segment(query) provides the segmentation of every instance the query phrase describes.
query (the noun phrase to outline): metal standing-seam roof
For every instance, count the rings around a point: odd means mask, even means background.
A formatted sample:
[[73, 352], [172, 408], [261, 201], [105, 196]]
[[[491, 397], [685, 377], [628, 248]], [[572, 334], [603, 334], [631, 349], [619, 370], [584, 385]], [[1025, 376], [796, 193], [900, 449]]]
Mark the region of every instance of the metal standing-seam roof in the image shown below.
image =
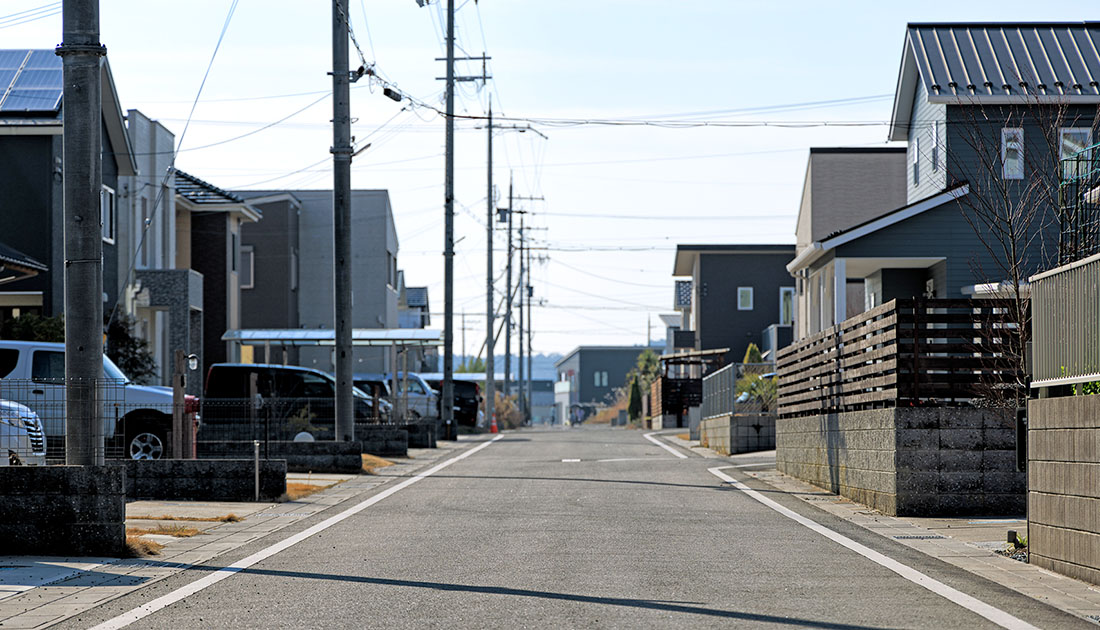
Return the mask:
[[1100, 96], [1100, 22], [1073, 22], [1069, 23], [913, 23], [908, 25], [894, 105], [890, 140], [905, 140], [916, 88], [922, 87], [929, 102], [948, 104], [971, 103], [982, 104], [1033, 103], [1099, 103]]
[[406, 287], [406, 302], [409, 307], [420, 307], [427, 308], [429, 307], [428, 298], [428, 287]]

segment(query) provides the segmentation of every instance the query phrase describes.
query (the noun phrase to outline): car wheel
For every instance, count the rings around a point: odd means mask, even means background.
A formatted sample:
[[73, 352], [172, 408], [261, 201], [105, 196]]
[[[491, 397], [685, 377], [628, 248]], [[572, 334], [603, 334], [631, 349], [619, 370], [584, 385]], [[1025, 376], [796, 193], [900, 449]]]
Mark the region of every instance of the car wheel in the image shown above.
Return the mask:
[[126, 452], [128, 457], [135, 460], [158, 460], [168, 457], [167, 449], [168, 447], [167, 432], [163, 424], [147, 420], [137, 422], [135, 428], [127, 433], [126, 442], [127, 448]]

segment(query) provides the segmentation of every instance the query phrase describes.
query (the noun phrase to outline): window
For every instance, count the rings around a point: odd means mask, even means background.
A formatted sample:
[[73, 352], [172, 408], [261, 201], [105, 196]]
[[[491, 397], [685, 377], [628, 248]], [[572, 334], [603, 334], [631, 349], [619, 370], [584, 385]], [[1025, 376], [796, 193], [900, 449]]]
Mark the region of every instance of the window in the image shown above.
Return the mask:
[[737, 308], [741, 311], [749, 311], [753, 310], [753, 287], [738, 287], [737, 292], [738, 299]]
[[239, 248], [238, 239], [238, 234], [234, 232], [231, 232], [230, 247], [230, 259], [231, 271], [235, 272], [238, 271]]
[[116, 232], [116, 220], [117, 212], [115, 191], [109, 187], [103, 186], [101, 189], [101, 230], [102, 238], [110, 243], [114, 243]]
[[34, 351], [32, 358], [32, 380], [50, 382], [63, 383], [65, 376], [65, 359], [64, 352], [50, 351]]
[[1003, 128], [1002, 133], [1002, 177], [1006, 180], [1014, 180], [1023, 179], [1024, 167], [1024, 132], [1022, 128]]
[[932, 138], [931, 136], [932, 144], [932, 170], [939, 170], [939, 122], [932, 122]]
[[920, 176], [919, 171], [920, 147], [919, 136], [914, 136], [913, 139], [911, 148], [912, 164], [912, 169], [913, 185], [919, 185]]
[[794, 303], [795, 291], [794, 287], [780, 287], [780, 313], [779, 324], [784, 326], [793, 324], [794, 312]]
[[1079, 156], [1081, 160], [1063, 164], [1063, 177], [1077, 177], [1085, 175], [1088, 170], [1088, 153], [1083, 153], [1092, 143], [1092, 136], [1090, 128], [1061, 128], [1060, 133], [1060, 152], [1059, 159], [1063, 160], [1074, 157]]
[[298, 289], [298, 252], [296, 248], [291, 250], [290, 269], [290, 290], [295, 291]]
[[140, 223], [134, 235], [135, 242], [138, 243], [141, 249], [141, 255], [142, 267], [146, 268], [150, 265], [149, 258], [150, 243], [147, 242], [145, 231], [150, 222], [150, 218], [147, 198], [142, 197], [140, 201], [141, 209], [141, 214]]
[[240, 279], [240, 289], [252, 289], [254, 286], [254, 246], [242, 246], [240, 249], [241, 262]]
[[608, 371], [595, 371], [594, 374], [594, 386], [599, 387], [607, 387], [608, 383]]

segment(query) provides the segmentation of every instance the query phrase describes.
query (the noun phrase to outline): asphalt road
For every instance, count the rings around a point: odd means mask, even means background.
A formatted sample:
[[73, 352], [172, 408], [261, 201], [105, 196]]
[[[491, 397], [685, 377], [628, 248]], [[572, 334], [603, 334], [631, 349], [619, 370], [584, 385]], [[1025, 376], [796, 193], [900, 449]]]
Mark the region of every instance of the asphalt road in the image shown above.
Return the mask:
[[[693, 456], [682, 460], [644, 439], [638, 430], [582, 429], [512, 432], [460, 461], [385, 498], [325, 530], [131, 624], [130, 628], [451, 628], [726, 627], [803, 628], [994, 628], [990, 621], [811, 530], [728, 485], [706, 470], [723, 462]], [[745, 483], [788, 508], [1012, 616], [1042, 628], [1090, 627], [1080, 620], [840, 520], [752, 480]], [[195, 568], [81, 616], [76, 624], [89, 627], [210, 575], [211, 569]], [[218, 566], [226, 566], [320, 521], [321, 517], [219, 558]], [[370, 497], [370, 492], [326, 512], [328, 517]]]

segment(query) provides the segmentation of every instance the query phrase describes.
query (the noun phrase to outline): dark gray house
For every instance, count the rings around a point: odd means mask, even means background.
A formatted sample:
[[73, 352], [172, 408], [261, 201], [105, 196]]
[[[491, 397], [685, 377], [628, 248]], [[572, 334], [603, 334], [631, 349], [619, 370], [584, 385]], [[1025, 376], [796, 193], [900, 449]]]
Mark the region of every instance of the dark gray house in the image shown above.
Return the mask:
[[642, 346], [579, 346], [555, 363], [557, 375], [554, 390], [555, 417], [557, 422], [582, 420], [593, 412], [597, 406], [608, 404], [613, 391], [624, 386], [627, 374], [636, 365], [638, 356], [648, 348]]
[[681, 307], [683, 315], [680, 337], [687, 331], [694, 332], [694, 350], [711, 350], [727, 348], [726, 363], [741, 361], [749, 344], [763, 345], [763, 330], [773, 325], [791, 326], [794, 310], [794, 289], [792, 280], [785, 267], [795, 255], [795, 245], [699, 244], [680, 244], [677, 248], [672, 276], [691, 278], [691, 299], [689, 307]]
[[[44, 50], [0, 50], [0, 217], [0, 232], [9, 244], [49, 269], [33, 277], [4, 284], [0, 289], [0, 302], [6, 310], [16, 309], [50, 316], [63, 314], [64, 303], [63, 190], [64, 158], [62, 148], [63, 114], [62, 91], [62, 62], [52, 49]], [[103, 286], [108, 306], [115, 303], [119, 286], [117, 237], [119, 225], [119, 176], [134, 176], [136, 169], [121, 108], [108, 61], [102, 62], [102, 165], [101, 216], [103, 247]]]
[[[906, 32], [888, 140], [908, 142], [903, 162], [891, 157], [877, 166], [892, 169], [880, 182], [858, 181], [842, 196], [849, 200], [890, 197], [900, 181], [904, 182], [905, 200], [895, 206], [883, 199], [879, 211], [858, 221], [838, 221], [834, 231], [799, 240], [799, 255], [787, 266], [798, 286], [798, 339], [894, 298], [924, 296], [942, 298], [1005, 296], [1015, 267], [1023, 279], [1046, 267], [1057, 250], [1054, 210], [1059, 160], [1091, 146], [1096, 138], [1095, 122], [1100, 93], [1100, 57], [1093, 42], [1100, 41], [1100, 23], [910, 24]], [[997, 217], [1013, 219], [1019, 256], [1013, 260], [996, 252], [1006, 239], [993, 233]], [[807, 186], [799, 221], [817, 221], [821, 214], [837, 213], [836, 204], [805, 203], [817, 194]]]

